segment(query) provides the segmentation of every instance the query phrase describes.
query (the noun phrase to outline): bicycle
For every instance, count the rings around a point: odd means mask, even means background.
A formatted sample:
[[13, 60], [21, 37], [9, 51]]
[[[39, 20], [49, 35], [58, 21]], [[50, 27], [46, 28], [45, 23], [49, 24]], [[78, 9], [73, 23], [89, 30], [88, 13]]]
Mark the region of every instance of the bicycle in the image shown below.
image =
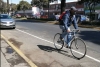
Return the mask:
[[[87, 51], [87, 49], [86, 49], [86, 45], [85, 43], [84, 40], [76, 36], [76, 33], [78, 33], [79, 30], [76, 30], [74, 29], [72, 30], [71, 35], [72, 37], [70, 41], [70, 46], [67, 45], [68, 47], [71, 47], [69, 48], [73, 56], [74, 56], [75, 58], [80, 59], [82, 58], [85, 57]], [[65, 40], [64, 39], [62, 39], [62, 36], [63, 34], [60, 33], [56, 33], [54, 37], [54, 45], [57, 50], [61, 50], [65, 44]], [[57, 38], [57, 41], [56, 38]], [[66, 31], [65, 31], [66, 32]], [[58, 38], [57, 37], [58, 37]], [[79, 51], [78, 51], [79, 50]]]

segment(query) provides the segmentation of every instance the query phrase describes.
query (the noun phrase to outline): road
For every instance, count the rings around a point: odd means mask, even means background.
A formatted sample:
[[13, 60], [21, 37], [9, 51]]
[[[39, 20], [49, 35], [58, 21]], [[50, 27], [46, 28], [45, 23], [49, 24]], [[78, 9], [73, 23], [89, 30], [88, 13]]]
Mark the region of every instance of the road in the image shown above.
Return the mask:
[[[82, 59], [78, 60], [74, 58], [70, 52], [70, 50], [68, 49], [63, 49], [62, 51], [58, 52], [55, 48], [53, 44], [53, 38], [56, 33], [61, 32], [61, 31], [58, 25], [52, 25], [47, 23], [43, 23], [28, 21], [22, 21], [17, 19], [16, 24], [17, 24], [17, 28], [15, 30], [9, 29], [4, 29], [0, 32], [10, 41], [13, 42], [14, 45], [18, 48], [29, 58], [39, 67], [100, 67], [100, 37], [99, 38], [100, 34], [100, 31], [95, 29], [82, 28], [78, 28], [82, 31], [77, 35], [80, 37], [84, 40], [85, 40], [87, 47], [87, 53], [86, 57], [85, 57]], [[72, 26], [71, 28], [73, 28]]]

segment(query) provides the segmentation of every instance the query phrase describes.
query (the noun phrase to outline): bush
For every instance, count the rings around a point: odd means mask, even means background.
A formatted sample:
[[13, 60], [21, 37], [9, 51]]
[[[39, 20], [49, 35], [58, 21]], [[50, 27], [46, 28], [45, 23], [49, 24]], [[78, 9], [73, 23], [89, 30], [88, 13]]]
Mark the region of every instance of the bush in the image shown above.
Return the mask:
[[87, 21], [83, 21], [85, 22], [82, 22], [79, 24], [84, 25], [90, 25], [91, 23]]

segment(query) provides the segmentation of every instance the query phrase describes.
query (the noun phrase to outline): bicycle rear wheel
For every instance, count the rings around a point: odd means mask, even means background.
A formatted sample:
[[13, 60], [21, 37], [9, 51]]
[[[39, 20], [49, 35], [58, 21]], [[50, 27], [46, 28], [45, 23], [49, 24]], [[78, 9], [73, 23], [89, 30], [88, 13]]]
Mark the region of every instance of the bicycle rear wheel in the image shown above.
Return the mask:
[[86, 54], [86, 50], [87, 51], [85, 42], [80, 38], [74, 38], [71, 42], [71, 49], [70, 49], [72, 54], [75, 58], [79, 59], [83, 58]]
[[53, 42], [54, 40], [54, 45], [56, 49], [61, 50], [63, 47], [64, 46], [64, 42], [61, 38], [61, 34], [60, 33], [56, 33], [58, 34], [55, 34], [54, 38]]

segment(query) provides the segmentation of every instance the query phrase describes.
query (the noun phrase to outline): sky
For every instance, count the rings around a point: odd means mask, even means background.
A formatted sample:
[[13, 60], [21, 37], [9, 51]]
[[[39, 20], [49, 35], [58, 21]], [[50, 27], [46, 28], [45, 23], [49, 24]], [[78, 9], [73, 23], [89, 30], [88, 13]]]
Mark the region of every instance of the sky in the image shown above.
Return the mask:
[[[9, 3], [12, 3], [10, 2], [17, 4], [22, 0], [9, 0]], [[29, 2], [30, 4], [32, 0], [23, 0]], [[6, 2], [8, 1], [6, 0], [2, 0]]]
[[[9, 0], [9, 3], [12, 3], [10, 2], [17, 4], [22, 0]], [[78, 0], [66, 0], [66, 2], [71, 2], [76, 1]], [[32, 0], [23, 0], [29, 2], [30, 4]], [[6, 2], [8, 1], [6, 0], [2, 0]], [[57, 0], [59, 1], [61, 0]]]

